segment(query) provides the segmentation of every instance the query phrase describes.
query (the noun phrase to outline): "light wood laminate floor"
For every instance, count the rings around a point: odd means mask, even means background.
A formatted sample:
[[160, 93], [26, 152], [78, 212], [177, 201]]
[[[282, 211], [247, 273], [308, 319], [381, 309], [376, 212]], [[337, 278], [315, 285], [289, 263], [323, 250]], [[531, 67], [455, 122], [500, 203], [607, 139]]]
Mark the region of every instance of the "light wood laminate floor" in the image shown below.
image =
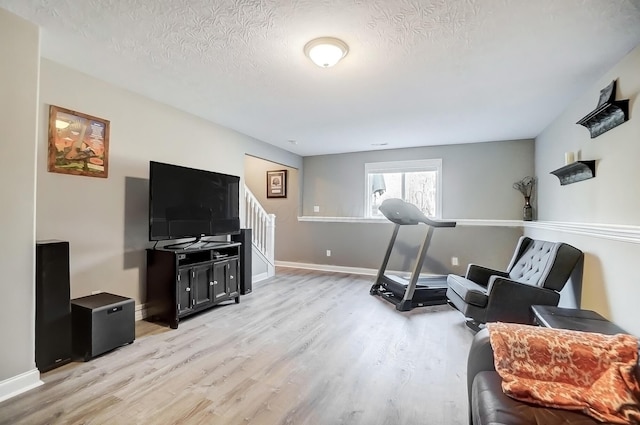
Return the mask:
[[241, 303], [220, 306], [182, 321], [177, 330], [144, 321], [137, 322], [137, 341], [86, 363], [71, 363], [42, 375], [44, 385], [0, 404], [0, 424], [307, 424], [320, 425], [351, 424], [408, 424], [451, 425], [467, 423], [466, 378], [466, 358], [473, 335], [466, 327], [462, 315], [447, 305], [428, 307], [402, 313], [380, 298], [368, 295], [374, 277], [279, 268], [276, 277], [256, 285], [253, 293], [241, 298]]

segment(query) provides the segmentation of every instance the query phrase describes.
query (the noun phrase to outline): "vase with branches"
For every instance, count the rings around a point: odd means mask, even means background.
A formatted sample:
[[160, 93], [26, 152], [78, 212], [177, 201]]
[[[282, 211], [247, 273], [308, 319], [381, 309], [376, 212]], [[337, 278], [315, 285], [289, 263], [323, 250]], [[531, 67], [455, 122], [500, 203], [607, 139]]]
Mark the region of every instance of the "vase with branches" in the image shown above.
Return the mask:
[[533, 217], [532, 207], [530, 202], [536, 182], [535, 177], [527, 176], [521, 180], [514, 183], [513, 188], [521, 192], [524, 197], [525, 203], [523, 209], [523, 221], [531, 221]]

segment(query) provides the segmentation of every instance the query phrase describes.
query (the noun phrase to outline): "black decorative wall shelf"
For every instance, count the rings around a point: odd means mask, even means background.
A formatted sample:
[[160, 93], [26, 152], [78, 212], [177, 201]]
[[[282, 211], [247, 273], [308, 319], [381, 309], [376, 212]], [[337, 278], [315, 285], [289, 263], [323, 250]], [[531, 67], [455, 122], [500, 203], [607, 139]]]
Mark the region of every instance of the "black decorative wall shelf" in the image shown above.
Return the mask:
[[628, 111], [629, 100], [615, 100], [616, 86], [616, 79], [612, 83], [600, 91], [600, 96], [597, 108], [576, 123], [582, 125], [590, 131], [591, 138], [594, 138], [629, 120]]
[[585, 161], [577, 161], [553, 171], [551, 173], [558, 177], [561, 185], [565, 185], [581, 181], [595, 177], [595, 160], [589, 160]]

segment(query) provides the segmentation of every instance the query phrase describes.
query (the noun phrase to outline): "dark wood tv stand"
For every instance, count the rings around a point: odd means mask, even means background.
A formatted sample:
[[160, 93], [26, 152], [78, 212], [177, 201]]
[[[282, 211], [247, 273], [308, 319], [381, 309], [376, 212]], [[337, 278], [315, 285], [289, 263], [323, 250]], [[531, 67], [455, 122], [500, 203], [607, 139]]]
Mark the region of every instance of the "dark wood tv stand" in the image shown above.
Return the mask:
[[240, 242], [221, 242], [197, 248], [177, 249], [158, 248], [154, 249], [147, 249], [147, 274], [146, 283], [147, 299], [146, 306], [148, 320], [166, 322], [171, 328], [176, 329], [180, 319], [232, 299], [239, 304], [240, 298], [238, 283], [240, 279]]

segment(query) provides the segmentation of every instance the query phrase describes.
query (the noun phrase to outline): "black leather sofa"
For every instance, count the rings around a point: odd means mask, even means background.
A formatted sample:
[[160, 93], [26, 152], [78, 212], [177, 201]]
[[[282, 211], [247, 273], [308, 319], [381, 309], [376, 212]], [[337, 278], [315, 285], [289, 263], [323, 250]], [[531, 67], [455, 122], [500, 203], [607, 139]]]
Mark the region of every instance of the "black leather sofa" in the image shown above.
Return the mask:
[[[469, 423], [473, 425], [583, 425], [603, 424], [584, 414], [572, 411], [538, 406], [518, 401], [507, 396], [503, 392], [501, 386], [501, 378], [495, 370], [493, 354], [489, 339], [488, 329], [483, 329], [475, 335], [469, 354], [467, 366], [467, 380], [469, 403]], [[636, 377], [640, 380], [640, 366], [636, 370]]]

